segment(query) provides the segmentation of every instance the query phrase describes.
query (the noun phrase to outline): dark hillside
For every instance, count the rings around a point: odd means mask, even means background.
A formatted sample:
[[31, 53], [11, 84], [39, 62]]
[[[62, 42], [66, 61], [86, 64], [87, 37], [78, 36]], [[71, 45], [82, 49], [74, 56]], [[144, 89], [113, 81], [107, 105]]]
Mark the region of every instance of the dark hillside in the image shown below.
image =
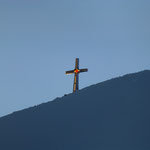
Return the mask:
[[61, 98], [57, 98], [53, 101], [46, 103], [20, 111], [14, 113], [1, 118], [0, 119], [0, 150], [150, 150], [150, 71], [146, 70], [141, 72], [127, 75], [100, 83], [81, 90], [73, 94], [70, 94]]

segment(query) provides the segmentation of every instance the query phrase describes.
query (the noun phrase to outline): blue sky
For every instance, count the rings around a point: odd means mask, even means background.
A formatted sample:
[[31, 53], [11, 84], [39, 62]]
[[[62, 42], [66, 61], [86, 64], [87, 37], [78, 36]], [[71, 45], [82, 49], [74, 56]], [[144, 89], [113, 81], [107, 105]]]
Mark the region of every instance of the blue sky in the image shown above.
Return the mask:
[[0, 0], [0, 117], [17, 110], [52, 100], [56, 97], [62, 96], [66, 93], [71, 93], [73, 84], [73, 75], [67, 76], [63, 73], [67, 70], [73, 69], [76, 57], [80, 58], [80, 67], [89, 69], [89, 73], [84, 73], [80, 75], [80, 88], [82, 88], [109, 79], [126, 74], [143, 70], [150, 69], [150, 0], [63, 0]]

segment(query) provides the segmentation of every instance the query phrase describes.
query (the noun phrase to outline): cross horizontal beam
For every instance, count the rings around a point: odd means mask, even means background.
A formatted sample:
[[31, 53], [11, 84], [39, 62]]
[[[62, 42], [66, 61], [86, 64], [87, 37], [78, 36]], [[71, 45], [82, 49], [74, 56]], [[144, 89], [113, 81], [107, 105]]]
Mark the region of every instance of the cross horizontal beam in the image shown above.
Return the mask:
[[78, 69], [80, 70], [75, 69], [74, 70], [66, 71], [66, 75], [67, 74], [80, 73], [84, 72], [88, 72], [88, 69]]

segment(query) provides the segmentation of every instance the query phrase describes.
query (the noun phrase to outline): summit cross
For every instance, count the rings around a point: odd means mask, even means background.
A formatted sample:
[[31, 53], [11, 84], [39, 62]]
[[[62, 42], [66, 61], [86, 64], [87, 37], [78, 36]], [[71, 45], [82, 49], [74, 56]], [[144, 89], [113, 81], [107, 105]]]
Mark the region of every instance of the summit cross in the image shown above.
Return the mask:
[[89, 70], [87, 69], [79, 69], [79, 58], [76, 58], [75, 65], [75, 69], [74, 70], [66, 71], [66, 74], [73, 74], [74, 72], [74, 79], [73, 88], [73, 92], [77, 92], [75, 91], [79, 90], [79, 73], [86, 72]]

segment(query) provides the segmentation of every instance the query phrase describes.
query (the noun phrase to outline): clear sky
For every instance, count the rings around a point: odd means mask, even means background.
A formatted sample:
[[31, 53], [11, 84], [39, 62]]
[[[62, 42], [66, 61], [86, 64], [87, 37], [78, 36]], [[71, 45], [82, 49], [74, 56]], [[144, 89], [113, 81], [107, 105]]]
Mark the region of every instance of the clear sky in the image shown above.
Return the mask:
[[66, 93], [72, 93], [74, 75], [64, 75], [65, 71], [72, 69], [74, 69], [75, 57], [80, 58], [80, 67], [89, 69], [88, 73], [80, 74], [80, 89], [100, 82], [109, 79], [126, 74], [143, 70], [150, 69], [150, 0], [0, 0], [0, 116], [2, 116], [12, 112], [18, 110], [52, 100], [57, 97], [63, 96]]

